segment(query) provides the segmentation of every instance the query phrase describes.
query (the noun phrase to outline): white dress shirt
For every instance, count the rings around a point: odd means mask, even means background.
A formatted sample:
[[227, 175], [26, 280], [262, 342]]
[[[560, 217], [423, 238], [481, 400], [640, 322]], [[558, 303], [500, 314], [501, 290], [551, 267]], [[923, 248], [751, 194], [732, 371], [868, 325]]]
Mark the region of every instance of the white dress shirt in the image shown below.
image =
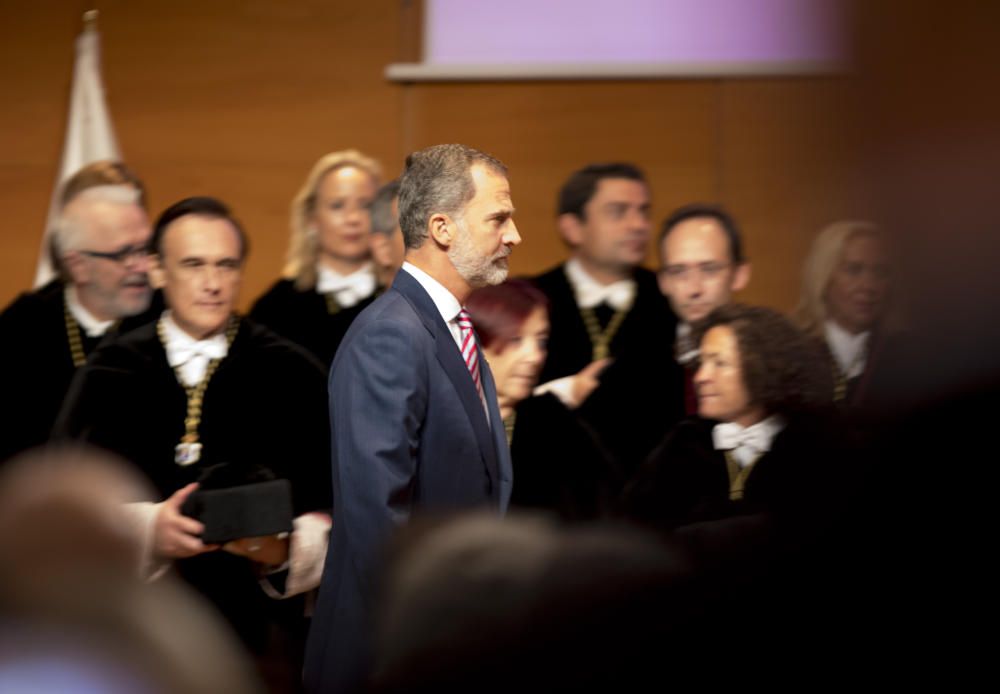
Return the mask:
[[621, 310], [630, 308], [636, 295], [636, 284], [634, 279], [629, 278], [617, 281], [607, 285], [601, 284], [587, 273], [578, 259], [573, 258], [565, 263], [565, 272], [574, 293], [577, 305], [582, 308], [593, 308], [605, 302], [615, 310]]
[[[451, 333], [456, 345], [460, 352], [462, 348], [461, 330], [457, 320], [462, 306], [456, 297], [438, 281], [425, 272], [405, 260], [401, 269], [405, 270], [427, 291], [445, 323]], [[481, 399], [488, 422], [492, 427], [489, 416], [489, 412], [485, 399], [485, 390], [483, 390]], [[484, 362], [485, 358], [480, 347], [479, 352], [480, 363]]]
[[197, 340], [181, 329], [172, 318], [171, 311], [166, 311], [161, 318], [166, 340], [165, 349], [168, 362], [172, 368], [179, 369], [182, 382], [190, 388], [204, 379], [208, 364], [213, 359], [222, 359], [227, 355], [229, 344], [225, 333], [220, 333], [202, 340]]

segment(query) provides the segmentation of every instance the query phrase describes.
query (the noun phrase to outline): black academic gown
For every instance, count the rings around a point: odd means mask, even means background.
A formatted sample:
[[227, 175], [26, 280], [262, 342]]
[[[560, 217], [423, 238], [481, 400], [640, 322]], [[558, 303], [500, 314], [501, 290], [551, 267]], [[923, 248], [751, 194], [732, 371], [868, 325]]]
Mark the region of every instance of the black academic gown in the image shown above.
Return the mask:
[[[201, 460], [187, 467], [174, 463], [175, 447], [183, 435], [187, 398], [168, 362], [154, 322], [102, 344], [75, 378], [56, 427], [56, 436], [84, 441], [119, 454], [145, 474], [163, 500], [198, 477], [213, 464], [226, 463], [248, 469], [259, 464], [292, 483], [294, 514], [330, 508], [329, 431], [325, 378], [321, 366], [299, 348], [243, 318], [226, 357], [219, 364], [205, 392], [199, 437], [203, 445]], [[302, 616], [300, 600], [275, 601], [263, 594], [253, 562], [221, 550], [174, 562], [178, 572], [222, 612], [254, 653], [264, 652], [270, 624]]]
[[[76, 369], [73, 363], [65, 319], [65, 285], [58, 279], [35, 291], [23, 293], [0, 314], [0, 369], [4, 370], [3, 378], [5, 393], [0, 406], [0, 462], [47, 441]], [[148, 311], [123, 320], [119, 333], [151, 321], [162, 312], [162, 300], [157, 292]], [[85, 355], [92, 353], [102, 338], [91, 338], [80, 328], [81, 343]]]
[[610, 509], [621, 483], [620, 472], [589, 429], [552, 394], [528, 398], [517, 405], [511, 444], [511, 452], [514, 474], [511, 507], [551, 512], [564, 521], [570, 522], [594, 520], [605, 515]]
[[255, 321], [308, 350], [328, 369], [345, 334], [356, 316], [374, 300], [382, 289], [377, 289], [375, 293], [348, 308], [334, 307], [332, 312], [326, 296], [311, 289], [302, 291], [296, 288], [293, 280], [283, 279], [278, 281], [254, 303], [249, 315]]
[[[667, 301], [659, 291], [654, 272], [637, 267], [634, 275], [637, 286], [635, 301], [610, 344], [610, 352], [615, 362], [602, 373], [599, 386], [575, 412], [597, 436], [625, 475], [629, 476], [662, 438], [663, 434], [684, 415], [684, 394], [683, 371], [672, 356], [677, 321]], [[547, 359], [540, 377], [540, 383], [575, 374], [592, 361], [592, 345], [562, 264], [532, 280], [548, 296], [551, 327]]]
[[665, 438], [629, 483], [623, 496], [622, 510], [627, 517], [659, 530], [671, 530], [685, 525], [764, 513], [778, 521], [828, 518], [853, 482], [850, 444], [833, 413], [789, 417], [785, 426], [775, 437], [769, 450], [755, 462], [744, 483], [742, 500], [729, 499], [730, 484], [725, 453], [713, 447], [712, 430], [717, 422], [696, 417], [683, 420]]

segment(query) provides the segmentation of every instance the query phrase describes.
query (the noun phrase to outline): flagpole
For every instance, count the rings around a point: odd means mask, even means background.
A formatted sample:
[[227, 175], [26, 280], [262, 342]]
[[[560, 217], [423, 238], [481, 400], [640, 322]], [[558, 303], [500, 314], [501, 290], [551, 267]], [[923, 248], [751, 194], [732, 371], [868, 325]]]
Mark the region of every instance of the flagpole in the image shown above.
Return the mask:
[[91, 9], [84, 12], [82, 16], [84, 31], [97, 31], [97, 23], [99, 12], [97, 9]]
[[60, 213], [60, 193], [62, 184], [82, 167], [97, 160], [121, 160], [120, 152], [104, 94], [103, 83], [100, 72], [100, 50], [97, 23], [99, 14], [97, 9], [89, 9], [82, 14], [83, 29], [75, 42], [75, 56], [70, 94], [70, 104], [58, 176], [53, 188], [46, 225], [44, 229], [34, 286], [42, 286], [55, 276], [56, 269], [51, 261], [50, 246], [51, 233]]

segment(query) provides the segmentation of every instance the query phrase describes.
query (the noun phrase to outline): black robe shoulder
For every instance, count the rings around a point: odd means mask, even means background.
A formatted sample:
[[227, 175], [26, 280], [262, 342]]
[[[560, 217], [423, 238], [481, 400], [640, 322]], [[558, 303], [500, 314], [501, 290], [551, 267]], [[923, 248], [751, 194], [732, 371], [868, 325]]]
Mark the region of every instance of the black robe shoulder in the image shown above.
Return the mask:
[[674, 428], [645, 462], [623, 495], [623, 513], [632, 519], [661, 530], [668, 530], [684, 525], [763, 513], [774, 517], [799, 519], [832, 515], [833, 508], [845, 498], [852, 482], [851, 442], [836, 416], [825, 414], [792, 417], [774, 439], [770, 450], [757, 460], [746, 479], [741, 500], [730, 500], [730, 487], [725, 454], [713, 447], [712, 430], [716, 422], [699, 418], [685, 419]]
[[593, 520], [606, 515], [620, 486], [620, 473], [596, 438], [583, 423], [554, 396], [548, 394], [526, 399], [517, 405], [511, 447], [514, 476], [511, 506], [553, 512], [562, 520], [571, 522]]
[[183, 435], [188, 398], [169, 363], [153, 322], [102, 344], [77, 374], [56, 426], [56, 436], [85, 441], [121, 455], [145, 473], [163, 498], [197, 479], [205, 469], [219, 463], [250, 467], [259, 465], [292, 482], [297, 513], [330, 506], [328, 406], [323, 368], [304, 351], [262, 327], [243, 318], [228, 353], [215, 370], [204, 395], [199, 437], [203, 445], [201, 460], [186, 467], [174, 463], [175, 447]]
[[345, 334], [356, 316], [376, 298], [379, 290], [350, 308], [336, 308], [331, 312], [326, 296], [318, 293], [314, 290], [298, 290], [291, 279], [280, 279], [254, 303], [249, 315], [254, 321], [269, 328], [283, 337], [307, 349], [328, 369]]
[[[219, 462], [241, 467], [263, 466], [292, 483], [295, 514], [331, 507], [328, 409], [324, 369], [302, 349], [243, 318], [227, 355], [219, 364], [205, 392], [199, 437], [204, 446], [200, 461], [185, 467], [174, 462], [175, 447], [183, 433], [188, 397], [167, 362], [154, 322], [102, 344], [76, 375], [56, 426], [56, 437], [83, 441], [107, 449], [130, 461], [149, 478], [162, 500], [199, 477], [205, 470]], [[177, 572], [220, 610], [251, 650], [261, 654], [268, 649], [269, 630], [277, 622], [291, 624], [302, 617], [302, 596], [277, 602], [267, 597], [259, 585], [257, 569], [251, 561], [220, 550], [174, 562]]]
[[[65, 317], [65, 285], [58, 279], [37, 290], [21, 294], [0, 315], [0, 361], [6, 393], [0, 408], [0, 462], [29, 448], [42, 444], [48, 440], [55, 420], [77, 369], [73, 363]], [[150, 321], [162, 311], [162, 297], [156, 293], [149, 309], [141, 314], [124, 320], [116, 332], [124, 332]], [[81, 345], [85, 355], [91, 354], [102, 338], [89, 338], [81, 329]]]

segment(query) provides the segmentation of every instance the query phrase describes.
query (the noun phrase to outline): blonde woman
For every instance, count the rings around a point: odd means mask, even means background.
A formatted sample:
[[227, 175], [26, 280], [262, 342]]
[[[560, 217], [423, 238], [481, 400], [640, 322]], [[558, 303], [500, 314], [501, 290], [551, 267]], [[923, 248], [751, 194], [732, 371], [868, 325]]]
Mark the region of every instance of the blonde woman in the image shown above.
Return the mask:
[[345, 150], [324, 155], [313, 167], [292, 203], [290, 244], [283, 277], [258, 299], [251, 311], [252, 318], [312, 352], [325, 366], [329, 366], [344, 334], [355, 316], [374, 299], [379, 289], [375, 268], [371, 261], [371, 222], [370, 209], [379, 187], [382, 169], [377, 161], [355, 150]]
[[801, 298], [794, 317], [801, 329], [821, 342], [827, 349], [834, 378], [834, 400], [848, 404], [860, 404], [869, 390], [874, 364], [878, 355], [884, 351], [891, 284], [891, 267], [885, 237], [876, 225], [863, 221], [838, 221], [824, 228], [816, 238], [805, 263]]

